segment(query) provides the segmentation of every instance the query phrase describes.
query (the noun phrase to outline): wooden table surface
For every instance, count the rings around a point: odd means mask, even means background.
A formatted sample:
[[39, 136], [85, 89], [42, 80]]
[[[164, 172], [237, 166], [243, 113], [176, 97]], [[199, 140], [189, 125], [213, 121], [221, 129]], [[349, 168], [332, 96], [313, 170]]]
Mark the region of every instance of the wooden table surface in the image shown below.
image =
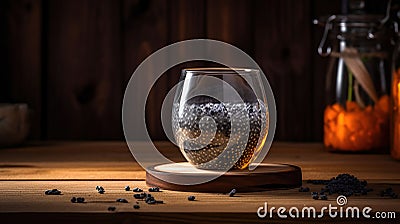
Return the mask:
[[[311, 199], [310, 193], [302, 193], [295, 189], [286, 189], [247, 193], [239, 193], [234, 197], [229, 197], [225, 194], [180, 192], [164, 190], [153, 194], [158, 200], [163, 200], [165, 204], [151, 205], [139, 201], [140, 209], [132, 209], [136, 201], [132, 196], [133, 192], [124, 191], [124, 186], [139, 187], [146, 190], [145, 171], [136, 163], [125, 142], [38, 142], [29, 144], [23, 147], [0, 149], [0, 223], [13, 223], [30, 221], [72, 223], [82, 222], [87, 223], [155, 223], [168, 221], [174, 223], [183, 221], [201, 223], [219, 222], [234, 223], [263, 223], [289, 221], [313, 222], [318, 221], [326, 222], [331, 221], [354, 222], [354, 219], [289, 219], [271, 218], [259, 219], [256, 214], [257, 209], [267, 201], [269, 206], [289, 208], [293, 206], [300, 208], [313, 205], [317, 210], [329, 204], [336, 205], [336, 195], [329, 196], [327, 201]], [[368, 180], [368, 186], [375, 190], [364, 196], [352, 196], [348, 198], [348, 206], [370, 207], [375, 211], [396, 211], [396, 219], [369, 219], [362, 222], [398, 222], [400, 217], [400, 199], [393, 199], [379, 196], [379, 191], [391, 186], [395, 192], [400, 193], [400, 162], [392, 159], [388, 154], [350, 154], [328, 153], [320, 143], [274, 143], [265, 161], [269, 163], [287, 163], [301, 167], [303, 174], [303, 185], [310, 187], [312, 191], [319, 191], [322, 186], [306, 183], [310, 179], [329, 179], [341, 173], [350, 173], [363, 180]], [[167, 157], [175, 161], [184, 161], [178, 149], [165, 142], [156, 142], [157, 148]], [[45, 195], [44, 190], [55, 188], [61, 190], [63, 195]], [[85, 198], [86, 203], [79, 204], [69, 202], [72, 196]], [[98, 184], [105, 188], [105, 194], [98, 194], [95, 188]], [[126, 198], [130, 203], [115, 203], [116, 198]], [[187, 201], [189, 195], [196, 195], [196, 201]], [[108, 206], [117, 207], [115, 212], [107, 211]]]

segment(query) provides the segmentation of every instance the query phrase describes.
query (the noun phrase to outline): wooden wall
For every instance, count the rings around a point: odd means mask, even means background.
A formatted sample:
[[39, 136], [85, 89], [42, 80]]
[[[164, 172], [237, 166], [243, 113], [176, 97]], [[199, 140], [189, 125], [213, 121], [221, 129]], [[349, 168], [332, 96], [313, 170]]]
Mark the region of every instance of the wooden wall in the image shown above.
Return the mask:
[[[251, 0], [199, 0], [195, 1], [179, 0], [39, 0], [2, 0], [0, 4], [0, 102], [28, 102], [32, 110], [33, 121], [31, 139], [122, 139], [121, 105], [124, 89], [132, 73], [142, 60], [158, 49], [176, 41], [194, 38], [210, 38], [225, 41], [239, 47], [254, 58], [263, 69], [273, 89], [277, 104], [278, 118], [276, 139], [281, 140], [306, 141], [319, 141], [322, 137], [322, 112], [324, 104], [323, 90], [326, 60], [318, 56], [316, 51], [322, 30], [311, 23], [315, 17], [340, 12], [340, 1], [308, 0]], [[165, 139], [160, 123], [159, 111], [163, 97], [178, 80], [180, 71], [185, 64], [172, 69], [158, 81], [149, 98], [147, 119], [151, 134], [154, 139]]]

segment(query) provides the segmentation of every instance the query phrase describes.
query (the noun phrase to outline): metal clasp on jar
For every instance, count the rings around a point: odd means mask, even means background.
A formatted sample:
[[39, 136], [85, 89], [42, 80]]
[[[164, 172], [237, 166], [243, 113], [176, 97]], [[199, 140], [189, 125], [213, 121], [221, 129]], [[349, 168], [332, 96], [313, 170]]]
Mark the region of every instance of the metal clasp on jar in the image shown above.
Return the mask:
[[[318, 53], [322, 56], [329, 56], [332, 50], [331, 46], [326, 46], [326, 50], [324, 50], [325, 45], [327, 41], [327, 39], [329, 32], [333, 27], [332, 21], [336, 19], [336, 15], [331, 15], [327, 20], [325, 24], [325, 26], [323, 36], [320, 43], [318, 47]], [[319, 20], [316, 19], [312, 22], [315, 24], [324, 24], [319, 21]]]

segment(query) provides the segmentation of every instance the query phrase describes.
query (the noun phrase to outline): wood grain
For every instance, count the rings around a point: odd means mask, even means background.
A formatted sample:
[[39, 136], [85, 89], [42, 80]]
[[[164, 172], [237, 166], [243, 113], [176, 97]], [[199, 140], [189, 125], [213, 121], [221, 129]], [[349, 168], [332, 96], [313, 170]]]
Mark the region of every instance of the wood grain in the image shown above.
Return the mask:
[[[171, 44], [180, 41], [191, 39], [202, 39], [207, 38], [206, 23], [207, 19], [206, 14], [206, 0], [191, 1], [181, 0], [170, 0], [168, 6], [168, 14], [169, 18], [168, 27], [168, 42]], [[168, 88], [170, 89], [177, 84], [181, 75], [182, 69], [192, 67], [203, 67], [207, 64], [203, 62], [189, 62], [174, 66], [168, 72]], [[183, 52], [187, 49], [182, 49], [181, 52]]]
[[298, 1], [294, 2], [289, 0], [283, 1], [256, 1], [254, 14], [255, 18], [255, 59], [263, 69], [272, 86], [275, 96], [277, 106], [278, 116], [276, 135], [277, 139], [283, 138], [294, 141], [302, 140], [306, 141], [312, 139], [312, 110], [311, 106], [312, 98], [311, 88], [307, 88], [312, 81], [310, 57], [311, 49], [311, 32], [312, 21], [310, 17], [310, 1], [306, 0]]
[[47, 137], [51, 139], [67, 138], [72, 139], [113, 139], [121, 137], [121, 93], [121, 50], [120, 39], [121, 35], [120, 18], [120, 5], [109, 1], [100, 1], [87, 0], [83, 1], [48, 1], [48, 57], [47, 68], [48, 72], [47, 87]]
[[[157, 205], [148, 205], [142, 201], [133, 198], [134, 191], [127, 192], [123, 189], [127, 185], [134, 187], [138, 187], [146, 191], [150, 187], [145, 185], [145, 181], [138, 181], [127, 180], [123, 181], [1, 181], [0, 190], [0, 212], [80, 212], [87, 213], [91, 212], [108, 213], [107, 208], [111, 205], [117, 207], [117, 212], [218, 212], [241, 213], [251, 212], [255, 215], [258, 208], [266, 201], [272, 206], [296, 206], [300, 208], [304, 206], [315, 206], [317, 210], [330, 203], [336, 204], [336, 196], [331, 196], [328, 201], [318, 200], [313, 200], [308, 192], [299, 193], [297, 189], [291, 189], [246, 193], [238, 192], [235, 197], [230, 197], [226, 194], [206, 193], [193, 193], [163, 190], [151, 194], [158, 200], [162, 200], [165, 204]], [[377, 210], [386, 211], [400, 211], [398, 204], [400, 199], [380, 198], [376, 193], [371, 193], [370, 195], [357, 197], [348, 197], [349, 205], [357, 205], [370, 206]], [[75, 197], [85, 197], [86, 204], [75, 204], [70, 202], [70, 198]], [[61, 191], [63, 195], [44, 195], [45, 190], [55, 188]], [[386, 184], [370, 184], [377, 192], [390, 185]], [[105, 194], [100, 194], [94, 189], [98, 185], [102, 186], [105, 190]], [[319, 191], [321, 185], [308, 185], [312, 191]], [[115, 202], [119, 198], [123, 198], [127, 199], [129, 203], [125, 204]], [[138, 201], [141, 207], [140, 210], [135, 210], [131, 207]], [[187, 200], [188, 195], [194, 195], [197, 199], [192, 202]], [[400, 185], [396, 185], [390, 184], [397, 193], [400, 189]]]
[[41, 80], [42, 70], [41, 66], [42, 60], [42, 45], [41, 41], [42, 35], [42, 0], [27, 0], [7, 1], [9, 0], [0, 2], [1, 16], [0, 34], [1, 52], [0, 63], [1, 67], [0, 78], [0, 102], [8, 102], [27, 103], [31, 109], [32, 119], [31, 125], [32, 137], [36, 139], [40, 137], [42, 104]]
[[[124, 83], [124, 88], [135, 70], [144, 59], [149, 56], [157, 50], [165, 46], [167, 42], [167, 1], [161, 1], [127, 0], [123, 0], [123, 12], [122, 16], [123, 26], [123, 37], [124, 73], [123, 77]], [[163, 131], [161, 127], [160, 116], [160, 109], [164, 98], [160, 96], [166, 95], [168, 88], [167, 75], [163, 75], [152, 89], [152, 90], [147, 98], [147, 89], [141, 88], [137, 89], [134, 97], [143, 99], [147, 99], [146, 110], [146, 120], [147, 128], [151, 137], [156, 139], [163, 136]], [[157, 74], [149, 72], [147, 79], [142, 79], [144, 84], [146, 83], [150, 84], [155, 78]], [[160, 62], [160, 64], [151, 66], [159, 66], [167, 61], [167, 57], [164, 62]]]
[[[145, 172], [134, 160], [124, 142], [36, 142], [21, 148], [0, 149], [0, 218], [3, 223], [24, 223], [28, 222], [59, 223], [83, 222], [88, 223], [123, 223], [127, 222], [152, 223], [204, 223], [212, 222], [231, 223], [258, 223], [267, 221], [272, 223], [286, 221], [276, 217], [272, 219], [257, 219], [256, 210], [266, 202], [271, 206], [297, 207], [312, 206], [318, 209], [329, 204], [336, 205], [336, 195], [329, 196], [327, 201], [313, 200], [307, 192], [301, 193], [296, 189], [291, 189], [244, 193], [239, 191], [233, 198], [225, 194], [205, 193], [192, 193], [164, 190], [152, 194], [159, 200], [163, 200], [165, 204], [149, 205], [139, 200], [140, 210], [132, 209], [136, 201], [132, 196], [133, 192], [124, 191], [124, 187], [128, 184], [131, 188], [139, 187], [147, 191], [148, 187], [144, 180]], [[372, 207], [376, 211], [391, 211], [400, 212], [399, 199], [380, 198], [379, 191], [391, 186], [395, 192], [400, 192], [399, 163], [391, 159], [389, 155], [365, 154], [337, 154], [329, 153], [323, 149], [322, 144], [299, 143], [295, 144], [278, 142], [274, 144], [266, 161], [295, 164], [303, 169], [303, 180], [312, 179], [328, 179], [340, 173], [350, 173], [368, 181], [368, 186], [375, 190], [364, 196], [353, 196], [348, 198], [348, 206]], [[166, 157], [182, 162], [182, 156], [178, 149], [166, 142], [157, 142], [156, 146]], [[332, 219], [328, 217], [321, 219], [297, 219], [298, 222], [310, 223], [319, 222], [324, 223], [335, 222], [352, 223], [355, 219]], [[44, 195], [44, 191], [53, 188], [61, 190], [63, 195]], [[72, 196], [85, 198], [86, 203], [76, 204], [69, 202]], [[321, 185], [307, 184], [304, 180], [303, 186], [309, 186], [312, 191], [320, 191]], [[106, 193], [101, 195], [94, 188], [98, 185], [104, 186]], [[116, 198], [126, 198], [130, 203], [116, 203]], [[187, 201], [188, 195], [194, 195], [197, 201]], [[117, 207], [115, 212], [106, 211], [109, 206]], [[364, 220], [364, 223], [374, 223], [374, 220]], [[384, 221], [398, 221], [400, 216], [396, 216], [398, 219]]]
[[[208, 38], [223, 41], [233, 45], [239, 48], [248, 54], [252, 55], [253, 49], [253, 20], [252, 1], [239, 0], [232, 4], [227, 0], [214, 1], [208, 0], [206, 4], [206, 20], [207, 36]], [[226, 55], [226, 57], [231, 57], [230, 55]]]
[[[0, 149], [0, 180], [32, 180], [51, 179], [66, 180], [70, 179], [79, 180], [99, 180], [108, 179], [141, 180], [145, 179], [145, 172], [135, 161], [125, 142], [43, 142], [33, 143], [22, 148]], [[371, 180], [384, 180], [399, 181], [400, 163], [392, 159], [388, 154], [352, 154], [330, 153], [324, 149], [322, 143], [290, 143], [278, 142], [273, 145], [264, 161], [268, 163], [282, 163], [291, 164], [301, 167], [303, 174], [303, 180], [314, 179], [326, 179], [336, 176], [341, 173], [350, 173], [362, 179]], [[156, 146], [160, 152], [170, 160], [178, 162], [184, 159], [178, 148], [167, 142], [157, 142]]]

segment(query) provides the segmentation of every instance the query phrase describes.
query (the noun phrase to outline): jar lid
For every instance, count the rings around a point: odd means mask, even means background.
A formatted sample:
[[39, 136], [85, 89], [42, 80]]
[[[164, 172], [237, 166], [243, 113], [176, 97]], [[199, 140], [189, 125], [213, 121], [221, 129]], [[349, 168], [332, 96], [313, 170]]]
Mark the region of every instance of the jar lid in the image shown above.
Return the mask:
[[323, 56], [330, 55], [331, 49], [328, 45], [325, 51], [324, 46], [326, 42], [328, 35], [332, 38], [343, 40], [351, 40], [360, 41], [369, 40], [380, 41], [385, 40], [388, 36], [384, 25], [388, 17], [384, 15], [364, 14], [350, 14], [348, 15], [334, 15], [322, 17], [313, 21], [315, 24], [323, 26], [325, 30], [318, 49], [318, 53]]
[[335, 28], [335, 26], [339, 27], [360, 28], [377, 28], [382, 25], [382, 21], [385, 17], [385, 15], [361, 14], [351, 14], [347, 15], [336, 15], [326, 16], [322, 17], [319, 19], [314, 20], [314, 24], [318, 24], [319, 25], [324, 26], [328, 24], [333, 24]]

